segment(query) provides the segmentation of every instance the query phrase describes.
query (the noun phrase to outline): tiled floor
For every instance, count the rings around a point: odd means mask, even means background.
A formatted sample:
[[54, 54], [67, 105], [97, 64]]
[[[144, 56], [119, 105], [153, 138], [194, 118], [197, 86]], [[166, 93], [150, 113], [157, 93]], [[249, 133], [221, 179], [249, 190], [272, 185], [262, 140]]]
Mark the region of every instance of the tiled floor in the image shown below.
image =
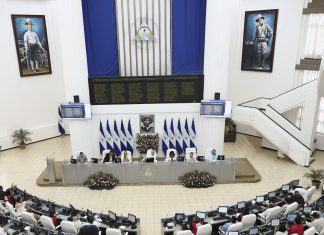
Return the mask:
[[[69, 137], [57, 138], [29, 145], [25, 150], [15, 149], [0, 152], [0, 184], [7, 188], [13, 183], [33, 194], [45, 199], [51, 199], [61, 204], [73, 203], [74, 207], [106, 212], [110, 210], [125, 215], [129, 212], [134, 214], [141, 218], [141, 228], [142, 234], [149, 235], [160, 234], [160, 218], [170, 216], [177, 212], [193, 213], [197, 210], [208, 210], [219, 205], [230, 205], [238, 201], [251, 199], [257, 195], [266, 193], [293, 179], [300, 178], [302, 186], [309, 186], [309, 179], [303, 179], [302, 175], [310, 168], [301, 167], [288, 160], [277, 159], [276, 152], [261, 148], [259, 138], [242, 135], [237, 135], [237, 143], [225, 143], [225, 156], [246, 157], [259, 172], [262, 177], [261, 182], [250, 184], [219, 184], [207, 189], [188, 189], [178, 185], [119, 186], [110, 191], [92, 191], [85, 187], [38, 187], [35, 182], [37, 178], [46, 166], [46, 156], [54, 154], [57, 160], [62, 160], [69, 157], [71, 152]], [[324, 152], [317, 151], [315, 155], [316, 161], [310, 166], [316, 168], [324, 168]], [[320, 193], [318, 189], [314, 198]]]

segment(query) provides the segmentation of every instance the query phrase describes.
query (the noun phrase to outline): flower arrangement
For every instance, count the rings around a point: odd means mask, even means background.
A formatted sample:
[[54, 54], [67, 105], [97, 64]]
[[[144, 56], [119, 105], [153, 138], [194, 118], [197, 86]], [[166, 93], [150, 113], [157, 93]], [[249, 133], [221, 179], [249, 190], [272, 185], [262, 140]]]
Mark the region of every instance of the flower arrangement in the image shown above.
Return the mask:
[[88, 178], [84, 184], [92, 190], [97, 189], [107, 189], [109, 190], [115, 187], [119, 182], [119, 181], [112, 176], [112, 175], [101, 172], [98, 172], [98, 173], [91, 175]]
[[149, 149], [153, 149], [157, 152], [158, 152], [159, 142], [159, 135], [157, 134], [147, 134], [143, 135], [137, 134], [136, 137], [136, 149], [140, 152], [138, 153], [145, 154]]
[[216, 181], [216, 177], [212, 175], [207, 172], [200, 172], [197, 170], [196, 170], [185, 174], [185, 175], [179, 178], [181, 184], [188, 188], [205, 188], [213, 186]]

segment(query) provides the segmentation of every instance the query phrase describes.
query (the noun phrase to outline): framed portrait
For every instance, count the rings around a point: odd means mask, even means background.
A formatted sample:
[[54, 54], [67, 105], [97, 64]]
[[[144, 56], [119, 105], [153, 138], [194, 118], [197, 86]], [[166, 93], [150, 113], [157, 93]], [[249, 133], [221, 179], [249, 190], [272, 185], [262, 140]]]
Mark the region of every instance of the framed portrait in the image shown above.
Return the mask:
[[16, 48], [17, 56], [19, 67], [21, 77], [48, 74], [52, 74], [48, 41], [46, 26], [45, 15], [18, 15], [14, 14], [11, 15]]
[[154, 115], [140, 115], [140, 134], [150, 134], [155, 133], [155, 128]]
[[278, 9], [274, 9], [270, 10], [248, 11], [245, 12], [244, 30], [243, 43], [242, 55], [241, 70], [251, 71], [266, 72], [272, 72], [273, 67], [273, 63], [275, 44], [277, 24], [278, 13]]

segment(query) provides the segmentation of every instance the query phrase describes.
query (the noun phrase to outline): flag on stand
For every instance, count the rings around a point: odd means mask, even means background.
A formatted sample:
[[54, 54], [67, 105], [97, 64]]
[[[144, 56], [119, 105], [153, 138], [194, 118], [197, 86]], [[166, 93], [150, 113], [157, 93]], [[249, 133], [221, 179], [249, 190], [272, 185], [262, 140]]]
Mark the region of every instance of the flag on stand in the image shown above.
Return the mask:
[[182, 135], [181, 125], [180, 118], [178, 118], [178, 122], [176, 132], [176, 137], [175, 135], [176, 141], [176, 149], [178, 154], [181, 154], [183, 152], [182, 141], [183, 138]]
[[99, 128], [99, 144], [100, 154], [102, 154], [102, 153], [105, 149], [105, 142], [106, 140], [102, 124], [101, 120], [100, 119]]
[[131, 152], [133, 155], [133, 137], [131, 125], [130, 119], [129, 118], [127, 129], [127, 135], [126, 133], [127, 139], [127, 150]]
[[116, 120], [114, 120], [114, 129], [113, 140], [114, 138], [113, 144], [113, 148], [116, 155], [116, 156], [120, 156], [121, 152], [120, 147], [120, 138], [119, 134]]
[[169, 133], [168, 137], [169, 135], [169, 148], [174, 148], [175, 150], [175, 135], [173, 121], [173, 117], [171, 120], [170, 126]]
[[192, 118], [191, 131], [190, 138], [190, 142], [189, 147], [191, 148], [195, 147], [196, 149], [196, 146], [194, 142], [195, 142], [196, 132], [194, 118]]
[[169, 140], [168, 133], [167, 122], [165, 118], [163, 129], [162, 138], [162, 150], [164, 154], [165, 156], [167, 151], [167, 150], [169, 147]]
[[185, 149], [188, 148], [190, 145], [190, 133], [188, 125], [188, 121], [186, 117], [185, 121], [183, 135], [183, 151], [187, 150]]
[[58, 130], [62, 136], [63, 135], [65, 134], [64, 122], [63, 121], [60, 107], [58, 107]]
[[123, 122], [123, 120], [121, 120], [120, 131], [120, 141], [121, 151], [127, 150], [127, 143], [126, 134]]
[[109, 150], [113, 150], [113, 138], [109, 123], [108, 119], [107, 118], [106, 125], [106, 148]]

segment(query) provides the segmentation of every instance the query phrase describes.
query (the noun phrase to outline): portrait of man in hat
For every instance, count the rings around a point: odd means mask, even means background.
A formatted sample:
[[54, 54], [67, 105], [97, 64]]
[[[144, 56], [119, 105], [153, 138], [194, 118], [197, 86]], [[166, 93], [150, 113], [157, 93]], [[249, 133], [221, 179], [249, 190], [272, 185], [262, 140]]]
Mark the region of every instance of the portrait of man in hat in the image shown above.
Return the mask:
[[266, 10], [264, 11], [258, 11], [246, 12], [245, 17], [245, 23], [243, 45], [242, 66], [242, 70], [250, 70], [272, 72], [273, 57], [276, 29], [276, 25], [278, 10]]
[[49, 54], [47, 35], [45, 21], [45, 16], [41, 15], [40, 16], [34, 15], [12, 15], [12, 19], [15, 36], [16, 45], [19, 67], [21, 76], [30, 76], [42, 74], [51, 73], [51, 68]]
[[148, 133], [146, 134], [150, 133], [154, 133], [155, 129], [154, 131], [154, 115], [140, 115], [140, 133], [143, 134]]

